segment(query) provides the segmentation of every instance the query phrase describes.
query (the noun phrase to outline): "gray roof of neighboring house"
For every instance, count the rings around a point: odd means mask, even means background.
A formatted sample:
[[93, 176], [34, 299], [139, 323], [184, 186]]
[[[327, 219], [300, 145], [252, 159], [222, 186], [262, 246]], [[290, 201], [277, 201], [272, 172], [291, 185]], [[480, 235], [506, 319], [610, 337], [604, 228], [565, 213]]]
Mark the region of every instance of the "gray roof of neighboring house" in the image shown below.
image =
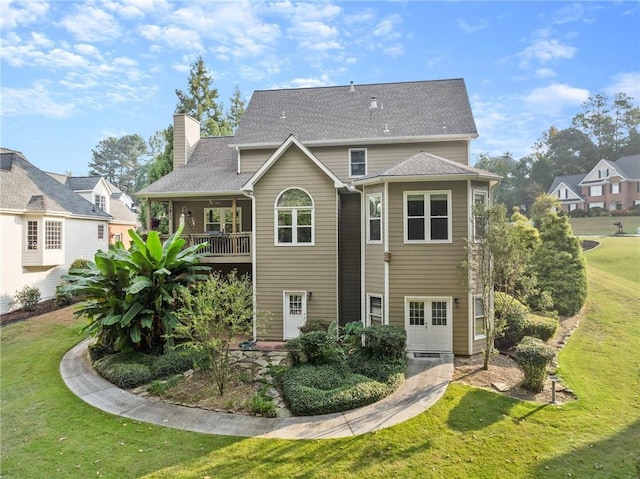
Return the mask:
[[581, 174], [567, 175], [559, 176], [555, 177], [547, 193], [553, 192], [562, 182], [575, 193], [581, 197], [581, 189], [580, 184], [587, 174], [586, 172]]
[[[110, 213], [113, 218], [112, 222], [116, 223], [121, 222], [137, 224], [138, 222], [138, 218], [136, 213], [127, 207], [127, 205], [117, 198], [113, 198], [113, 194], [109, 204], [110, 209]], [[117, 194], [122, 196], [122, 193]]]
[[[445, 135], [477, 137], [477, 131], [463, 79], [374, 84], [343, 86], [255, 91], [242, 118], [232, 144], [237, 145], [280, 145], [291, 133], [305, 145], [344, 141], [371, 140], [383, 141], [404, 138], [419, 138]], [[371, 108], [373, 96], [376, 100], [377, 108]]]
[[71, 176], [66, 179], [65, 185], [69, 188], [75, 191], [85, 191], [92, 190], [99, 182], [102, 178], [102, 176]]
[[19, 152], [3, 148], [0, 151], [1, 160], [0, 165], [0, 208], [22, 211], [53, 212], [66, 213], [78, 216], [91, 216], [100, 219], [110, 219], [109, 215], [62, 184], [48, 174], [34, 166]]
[[355, 183], [365, 182], [377, 178], [384, 179], [392, 177], [427, 177], [466, 176], [475, 176], [499, 181], [502, 177], [494, 173], [469, 166], [428, 153], [424, 152], [420, 152], [393, 165], [358, 179]]
[[640, 179], [640, 154], [635, 154], [622, 157], [613, 163], [618, 171], [619, 170], [621, 174], [624, 174], [626, 178], [635, 179]]
[[135, 194], [141, 197], [148, 197], [161, 196], [165, 197], [178, 196], [183, 193], [187, 193], [191, 196], [200, 194], [204, 196], [219, 193], [240, 192], [242, 185], [253, 175], [237, 173], [237, 158], [235, 150], [228, 147], [232, 137], [208, 137], [200, 140], [186, 165], [176, 169]]

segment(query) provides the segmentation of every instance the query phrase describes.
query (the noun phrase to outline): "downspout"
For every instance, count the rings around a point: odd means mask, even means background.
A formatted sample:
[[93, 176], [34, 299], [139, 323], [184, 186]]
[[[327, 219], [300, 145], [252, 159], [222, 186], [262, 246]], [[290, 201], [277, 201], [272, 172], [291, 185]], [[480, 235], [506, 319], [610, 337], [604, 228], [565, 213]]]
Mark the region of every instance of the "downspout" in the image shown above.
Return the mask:
[[[383, 324], [389, 325], [389, 293], [390, 261], [384, 261], [384, 300], [383, 305], [384, 317]], [[382, 219], [382, 223], [384, 230], [384, 241], [383, 250], [387, 252], [389, 251], [389, 229], [387, 224], [388, 222], [388, 207], [389, 209], [388, 200], [389, 196], [388, 191], [388, 187], [389, 183], [385, 181], [383, 194], [384, 216]]]
[[255, 200], [253, 195], [253, 191], [247, 191], [243, 190], [243, 195], [251, 199], [252, 217], [251, 249], [252, 267], [252, 285], [253, 293], [252, 291], [253, 311], [253, 330], [252, 341], [257, 342], [257, 264], [256, 257], [257, 259], [256, 250], [256, 205]]
[[[471, 355], [474, 353], [473, 345], [475, 340], [475, 329], [474, 316], [475, 302], [473, 290], [475, 289], [470, 269], [468, 267], [467, 276], [467, 292], [468, 316], [467, 320], [468, 324], [468, 354]], [[467, 220], [467, 238], [470, 239], [473, 233], [472, 229], [473, 215], [473, 197], [472, 193], [471, 180], [467, 179], [467, 195], [468, 201], [467, 210], [469, 213]], [[469, 249], [467, 247], [467, 262], [470, 263], [471, 259], [471, 254]]]

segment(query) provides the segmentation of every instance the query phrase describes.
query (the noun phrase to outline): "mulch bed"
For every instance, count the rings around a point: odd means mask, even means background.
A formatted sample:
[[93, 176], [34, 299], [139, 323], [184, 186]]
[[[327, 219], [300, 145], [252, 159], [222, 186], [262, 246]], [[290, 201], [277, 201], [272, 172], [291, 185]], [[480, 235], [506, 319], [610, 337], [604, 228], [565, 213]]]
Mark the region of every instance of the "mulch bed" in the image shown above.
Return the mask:
[[54, 298], [49, 300], [46, 300], [39, 303], [31, 310], [27, 311], [23, 309], [19, 309], [11, 312], [0, 315], [0, 326], [15, 323], [21, 321], [46, 313], [59, 309], [67, 306], [57, 306]]

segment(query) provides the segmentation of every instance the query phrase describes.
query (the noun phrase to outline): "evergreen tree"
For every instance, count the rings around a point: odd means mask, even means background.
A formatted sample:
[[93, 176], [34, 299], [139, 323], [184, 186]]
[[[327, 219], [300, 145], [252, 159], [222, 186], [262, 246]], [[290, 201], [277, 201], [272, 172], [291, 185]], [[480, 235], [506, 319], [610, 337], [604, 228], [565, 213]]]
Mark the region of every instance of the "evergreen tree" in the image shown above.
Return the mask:
[[144, 156], [147, 151], [147, 146], [144, 140], [140, 135], [133, 135], [126, 135], [119, 138], [111, 137], [99, 142], [96, 148], [92, 150], [92, 160], [88, 165], [90, 169], [89, 174], [102, 176], [131, 197], [138, 187], [138, 180], [141, 169], [140, 157]]
[[241, 93], [239, 88], [236, 84], [232, 97], [230, 99], [230, 108], [228, 116], [229, 121], [235, 133], [241, 118], [244, 114], [245, 108], [245, 103], [242, 99]]

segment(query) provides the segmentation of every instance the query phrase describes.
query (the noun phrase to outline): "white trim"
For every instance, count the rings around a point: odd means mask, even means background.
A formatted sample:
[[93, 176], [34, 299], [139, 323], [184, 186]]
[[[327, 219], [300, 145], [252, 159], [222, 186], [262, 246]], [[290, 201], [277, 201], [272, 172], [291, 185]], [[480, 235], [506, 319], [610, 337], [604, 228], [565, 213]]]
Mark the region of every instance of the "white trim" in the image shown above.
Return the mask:
[[[408, 303], [411, 301], [425, 302], [425, 326], [432, 318], [428, 306], [432, 302], [445, 302], [447, 305], [447, 321], [449, 349], [448, 351], [433, 350], [429, 348], [429, 332], [427, 332], [427, 340], [426, 351], [449, 352], [453, 352], [453, 300], [452, 296], [440, 296], [408, 295], [403, 298], [403, 312], [405, 332], [409, 323], [409, 312]], [[407, 341], [409, 341], [409, 337], [407, 337]]]
[[253, 291], [252, 295], [253, 303], [253, 340], [257, 341], [257, 251], [256, 244], [257, 246], [256, 229], [256, 203], [252, 194], [246, 194], [251, 200], [252, 229], [253, 231], [251, 235], [251, 248], [252, 270], [252, 285]]
[[[473, 340], [475, 341], [483, 339], [486, 339], [486, 330], [483, 334], [477, 335], [475, 326], [476, 320], [476, 300], [482, 300], [481, 294], [473, 294], [472, 297], [472, 304], [471, 302], [472, 307], [470, 308], [472, 312], [471, 317], [472, 315], [472, 327], [471, 331], [472, 331]], [[486, 321], [486, 314], [487, 308], [485, 308], [484, 315], [482, 316]]]
[[375, 197], [380, 197], [380, 204], [384, 205], [382, 192], [374, 192], [366, 195], [366, 213], [365, 211], [366, 219], [366, 229], [365, 233], [366, 237], [366, 244], [383, 244], [383, 232], [382, 228], [383, 222], [383, 213], [382, 209], [379, 213], [380, 215], [379, 219], [380, 223], [380, 240], [370, 240], [370, 229], [371, 219], [369, 215], [370, 211], [369, 206], [369, 199]]
[[[451, 190], [422, 190], [418, 191], [403, 191], [403, 238], [404, 244], [449, 244], [453, 242], [452, 235], [453, 212], [452, 203], [452, 195]], [[422, 195], [425, 197], [424, 214], [424, 227], [425, 239], [421, 240], [408, 240], [408, 224], [407, 197], [410, 195]], [[434, 240], [430, 239], [431, 234], [430, 221], [430, 205], [431, 197], [435, 195], [447, 195], [447, 240], [439, 239]]]
[[399, 182], [403, 183], [410, 182], [434, 182], [453, 181], [468, 180], [489, 181], [493, 187], [501, 181], [494, 175], [486, 175], [475, 173], [455, 173], [457, 174], [439, 175], [431, 175], [391, 176], [380, 175], [353, 181], [353, 185], [369, 185], [384, 182]]
[[296, 139], [294, 135], [290, 135], [279, 147], [261, 166], [241, 188], [245, 191], [251, 191], [254, 189], [255, 185], [273, 165], [288, 149], [293, 143], [333, 181], [336, 188], [342, 188], [347, 186], [314, 155], [301, 143]]
[[[281, 191], [276, 197], [273, 208], [274, 213], [274, 246], [282, 247], [301, 246], [315, 246], [315, 202], [311, 194], [306, 189], [295, 186], [291, 186]], [[280, 243], [278, 237], [278, 211], [285, 211], [290, 207], [278, 207], [277, 204], [280, 197], [286, 192], [293, 189], [297, 189], [302, 191], [307, 194], [311, 201], [311, 242], [307, 243], [298, 243], [297, 240], [297, 209], [309, 208], [307, 207], [291, 207], [290, 211], [292, 212], [292, 243]]]
[[361, 224], [360, 233], [360, 240], [361, 244], [360, 247], [361, 275], [360, 279], [361, 295], [360, 299], [361, 303], [361, 322], [363, 326], [366, 326], [366, 299], [365, 295], [366, 287], [366, 237], [362, 233], [364, 230], [366, 222], [366, 216], [362, 213], [367, 205], [366, 200], [366, 186], [361, 190], [354, 190], [359, 192], [361, 201], [361, 211], [360, 218]]
[[484, 198], [483, 203], [487, 208], [489, 204], [489, 194], [488, 190], [473, 188], [471, 191], [471, 229], [470, 236], [475, 244], [478, 242], [476, 231], [476, 217], [474, 211], [476, 204], [476, 194], [481, 194]]
[[388, 324], [385, 321], [386, 314], [385, 313], [386, 309], [385, 306], [384, 295], [377, 293], [366, 293], [366, 317], [365, 326], [372, 326], [370, 319], [371, 313], [370, 309], [371, 303], [371, 298], [379, 298], [381, 305], [381, 310], [380, 321], [381, 325]]
[[[384, 182], [383, 206], [384, 214], [382, 220], [382, 225], [384, 225], [384, 237], [384, 250], [389, 251], [389, 229], [387, 225], [388, 223], [389, 213], [388, 209], [389, 207], [388, 202], [389, 196], [388, 183]], [[390, 262], [384, 260], [384, 298], [390, 298]], [[384, 308], [383, 311], [384, 315], [383, 324], [389, 325], [389, 308]]]
[[[360, 147], [358, 148], [348, 148], [348, 168], [349, 178], [360, 178], [366, 176], [368, 171], [368, 155], [367, 148]], [[364, 173], [360, 175], [353, 175], [352, 172], [352, 155], [351, 157], [353, 151], [364, 151]]]
[[288, 310], [287, 295], [301, 295], [302, 299], [302, 313], [304, 321], [303, 324], [306, 323], [307, 317], [307, 298], [308, 292], [305, 290], [283, 290], [283, 300], [282, 307], [283, 305], [282, 328], [283, 328], [282, 335], [283, 340], [292, 339], [296, 336], [287, 339], [286, 330], [286, 321], [288, 314]]

